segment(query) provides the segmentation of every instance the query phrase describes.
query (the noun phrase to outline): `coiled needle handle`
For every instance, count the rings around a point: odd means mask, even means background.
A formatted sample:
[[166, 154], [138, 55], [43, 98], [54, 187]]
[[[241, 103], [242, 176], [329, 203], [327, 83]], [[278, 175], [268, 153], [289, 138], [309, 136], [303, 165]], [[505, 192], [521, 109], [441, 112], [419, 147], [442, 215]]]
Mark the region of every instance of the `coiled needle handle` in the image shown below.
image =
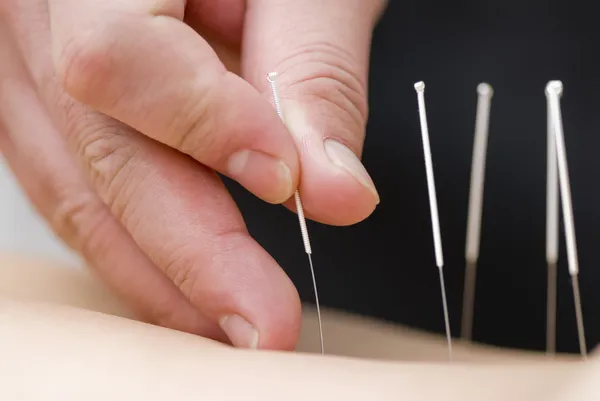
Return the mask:
[[[294, 195], [296, 209], [305, 250], [308, 257], [312, 279], [319, 329], [321, 354], [324, 354], [324, 344], [322, 322], [316, 279], [312, 258], [312, 250], [309, 237], [303, 208], [299, 193], [297, 190]], [[267, 78], [271, 87], [273, 100], [278, 115], [284, 123], [285, 121], [280, 103], [276, 82], [277, 74], [275, 71], [268, 74]]]

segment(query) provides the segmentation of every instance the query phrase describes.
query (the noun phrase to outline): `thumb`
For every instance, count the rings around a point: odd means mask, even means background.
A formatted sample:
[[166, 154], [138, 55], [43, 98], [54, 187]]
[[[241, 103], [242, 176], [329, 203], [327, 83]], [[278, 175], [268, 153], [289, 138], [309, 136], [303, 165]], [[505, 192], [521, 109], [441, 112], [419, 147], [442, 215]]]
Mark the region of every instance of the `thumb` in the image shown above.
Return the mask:
[[300, 152], [302, 169], [300, 191], [307, 216], [323, 223], [337, 225], [349, 225], [369, 217], [380, 200], [372, 180], [360, 161], [368, 112], [367, 101], [367, 79], [372, 31], [385, 5], [385, 0], [302, 0], [248, 0], [246, 15], [242, 64], [244, 77], [268, 97], [271, 97], [266, 74], [271, 71], [279, 72], [277, 83], [286, 125], [293, 136]]

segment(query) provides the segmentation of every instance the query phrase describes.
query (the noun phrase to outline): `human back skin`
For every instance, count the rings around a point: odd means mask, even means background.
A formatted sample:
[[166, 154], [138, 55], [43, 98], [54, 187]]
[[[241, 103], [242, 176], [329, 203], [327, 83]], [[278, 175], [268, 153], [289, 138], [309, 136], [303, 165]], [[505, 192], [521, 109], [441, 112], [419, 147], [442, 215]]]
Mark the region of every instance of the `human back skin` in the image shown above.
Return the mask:
[[[326, 317], [329, 349], [340, 355], [352, 355], [352, 344], [346, 339], [354, 337], [355, 357], [310, 354], [306, 352], [273, 352], [240, 350], [196, 336], [140, 322], [94, 279], [81, 270], [69, 269], [53, 263], [4, 255], [1, 259], [0, 350], [0, 400], [92, 400], [117, 399], [140, 400], [229, 400], [233, 399], [288, 400], [365, 400], [426, 400], [578, 400], [597, 399], [600, 389], [592, 379], [600, 370], [594, 356], [591, 362], [581, 363], [565, 356], [551, 360], [533, 354], [457, 346], [455, 351], [456, 362], [446, 363], [441, 340], [397, 327], [382, 325], [370, 320], [329, 312]], [[318, 342], [311, 327], [314, 317], [309, 310], [305, 319], [306, 331], [302, 336], [299, 351], [311, 351]], [[360, 343], [379, 344], [383, 347], [405, 344], [398, 349], [413, 349], [412, 353], [397, 354], [390, 348], [387, 359], [383, 348], [361, 347]], [[361, 353], [375, 355], [370, 358], [356, 358]]]
[[[90, 310], [135, 320], [141, 320], [100, 281], [96, 279], [88, 269], [73, 268], [47, 259], [28, 258], [17, 254], [0, 254], [1, 271], [0, 294], [7, 298], [63, 305]], [[353, 357], [388, 360], [435, 361], [443, 361], [447, 359], [446, 338], [365, 317], [327, 309], [323, 311], [325, 328], [327, 332], [327, 353]], [[510, 350], [478, 345], [465, 346], [455, 340], [453, 352], [453, 360], [479, 361], [515, 360], [515, 355], [520, 360], [544, 360], [547, 358], [539, 353], [516, 350]], [[317, 319], [314, 309], [306, 305], [303, 317], [303, 328], [296, 351], [303, 352], [315, 352], [319, 350]], [[563, 355], [561, 359], [576, 360], [575, 356]]]

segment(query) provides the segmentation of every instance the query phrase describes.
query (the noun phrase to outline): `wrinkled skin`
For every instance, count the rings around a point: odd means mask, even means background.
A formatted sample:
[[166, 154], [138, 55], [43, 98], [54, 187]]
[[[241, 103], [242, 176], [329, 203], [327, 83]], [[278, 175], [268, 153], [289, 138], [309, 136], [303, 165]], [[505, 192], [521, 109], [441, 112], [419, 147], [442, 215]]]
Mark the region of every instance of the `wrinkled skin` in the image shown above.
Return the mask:
[[[379, 200], [375, 187], [359, 162], [367, 116], [367, 70], [372, 30], [384, 8], [384, 1], [342, 0], [3, 0], [0, 4], [0, 148], [24, 190], [55, 232], [88, 262], [102, 278], [137, 309], [144, 320], [243, 346], [271, 349], [292, 349], [297, 341], [300, 322], [300, 304], [296, 290], [281, 268], [248, 234], [240, 212], [214, 171], [230, 176], [262, 200], [294, 209], [291, 197], [297, 188], [301, 191], [307, 217], [333, 226], [355, 224], [371, 214]], [[278, 84], [286, 117], [285, 126], [274, 111], [266, 75], [270, 71], [279, 71]], [[243, 334], [250, 330], [258, 336], [252, 345]]]

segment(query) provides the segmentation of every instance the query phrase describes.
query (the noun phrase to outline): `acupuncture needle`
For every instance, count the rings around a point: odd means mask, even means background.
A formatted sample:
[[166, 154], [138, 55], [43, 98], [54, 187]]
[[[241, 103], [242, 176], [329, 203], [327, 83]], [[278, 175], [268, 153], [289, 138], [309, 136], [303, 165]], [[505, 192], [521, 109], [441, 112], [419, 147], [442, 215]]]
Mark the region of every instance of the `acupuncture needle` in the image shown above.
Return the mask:
[[557, 159], [556, 144], [553, 127], [551, 105], [548, 89], [546, 87], [547, 113], [547, 168], [546, 231], [546, 250], [547, 272], [547, 296], [546, 337], [546, 354], [552, 357], [556, 351], [557, 275], [557, 269], [559, 238], [559, 228], [558, 224], [559, 214], [559, 210], [558, 205], [559, 201], [558, 182]]
[[[312, 258], [312, 249], [310, 243], [303, 207], [299, 192], [297, 189], [294, 194], [295, 204], [301, 232], [302, 238], [304, 245], [306, 255], [307, 253], [311, 273], [319, 328], [321, 354], [324, 354], [324, 343], [322, 323], [321, 313], [315, 274]], [[267, 74], [267, 79], [271, 87], [273, 101], [278, 115], [285, 124], [285, 121], [280, 102], [276, 81], [278, 73], [272, 72]]]
[[493, 94], [493, 88], [488, 83], [480, 83], [477, 88], [478, 101], [475, 122], [475, 131], [471, 171], [469, 199], [465, 256], [466, 264], [463, 294], [463, 307], [461, 321], [461, 338], [468, 341], [472, 339], [472, 331], [476, 285], [476, 274], [480, 245], [482, 211], [486, 157], [491, 101]]
[[448, 349], [448, 357], [452, 360], [452, 340], [451, 336], [448, 309], [443, 271], [443, 257], [441, 237], [437, 202], [432, 159], [426, 113], [424, 93], [425, 87], [425, 83], [421, 81], [413, 84], [417, 94], [420, 124], [422, 137], [428, 190], [432, 226], [435, 254], [436, 263], [439, 273], [443, 309]]
[[565, 227], [566, 244], [569, 273], [570, 273], [575, 307], [577, 330], [581, 356], [585, 359], [587, 358], [587, 349], [586, 345], [578, 276], [579, 271], [572, 203], [567, 162], [560, 104], [560, 100], [563, 90], [563, 86], [561, 81], [550, 81], [546, 87], [546, 93], [549, 99], [551, 115], [551, 120], [554, 134], [557, 158], [560, 196], [561, 200], [563, 220]]

